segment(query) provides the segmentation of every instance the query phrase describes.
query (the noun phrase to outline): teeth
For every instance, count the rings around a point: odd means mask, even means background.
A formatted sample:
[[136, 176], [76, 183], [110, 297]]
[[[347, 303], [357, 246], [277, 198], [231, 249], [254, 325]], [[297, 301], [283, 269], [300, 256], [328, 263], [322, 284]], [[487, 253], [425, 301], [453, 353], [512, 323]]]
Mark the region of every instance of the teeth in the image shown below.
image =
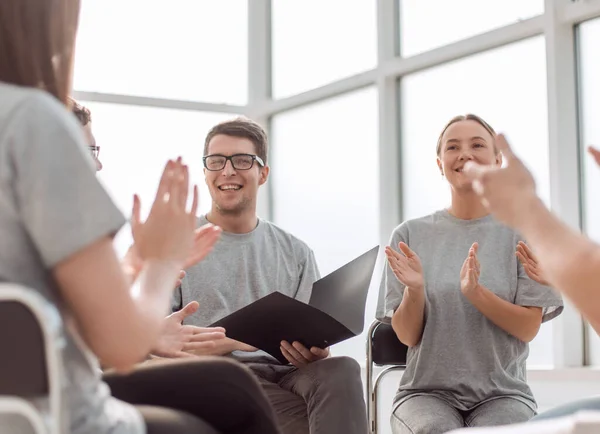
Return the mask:
[[219, 187], [222, 190], [238, 190], [242, 187], [238, 185], [223, 185]]

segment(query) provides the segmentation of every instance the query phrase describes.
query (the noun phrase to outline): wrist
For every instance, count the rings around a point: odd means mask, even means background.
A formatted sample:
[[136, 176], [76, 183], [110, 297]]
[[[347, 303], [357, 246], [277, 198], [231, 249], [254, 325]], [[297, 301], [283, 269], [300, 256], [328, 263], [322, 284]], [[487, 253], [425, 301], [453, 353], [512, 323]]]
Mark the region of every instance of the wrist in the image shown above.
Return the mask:
[[421, 285], [414, 285], [410, 286], [406, 285], [405, 287], [405, 291], [406, 291], [410, 294], [417, 294], [419, 295], [424, 293], [424, 284], [419, 284]]
[[478, 284], [473, 287], [463, 291], [463, 293], [468, 300], [469, 298], [469, 301], [474, 302], [479, 301], [483, 295], [484, 291], [484, 287], [482, 285]]

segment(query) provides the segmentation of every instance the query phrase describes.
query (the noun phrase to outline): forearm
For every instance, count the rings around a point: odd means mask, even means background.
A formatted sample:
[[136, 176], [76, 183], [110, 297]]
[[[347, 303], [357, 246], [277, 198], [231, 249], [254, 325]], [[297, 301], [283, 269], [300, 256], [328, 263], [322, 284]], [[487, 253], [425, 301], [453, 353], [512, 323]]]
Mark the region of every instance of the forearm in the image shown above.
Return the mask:
[[424, 322], [425, 294], [423, 289], [414, 289], [405, 287], [402, 302], [395, 312], [392, 318], [392, 327], [400, 341], [404, 344], [410, 347], [416, 346], [420, 341], [422, 334]]
[[530, 308], [516, 305], [501, 298], [488, 289], [480, 285], [477, 289], [470, 292], [465, 295], [470, 302], [488, 319], [493, 323], [508, 333], [524, 342], [530, 342], [536, 335], [541, 324], [541, 308]]
[[539, 199], [532, 203], [529, 209], [523, 213], [523, 220], [519, 222], [518, 229], [533, 249], [538, 257], [540, 265], [552, 286], [568, 297], [590, 323], [599, 334], [600, 332], [600, 247], [573, 230], [563, 223], [546, 208]]

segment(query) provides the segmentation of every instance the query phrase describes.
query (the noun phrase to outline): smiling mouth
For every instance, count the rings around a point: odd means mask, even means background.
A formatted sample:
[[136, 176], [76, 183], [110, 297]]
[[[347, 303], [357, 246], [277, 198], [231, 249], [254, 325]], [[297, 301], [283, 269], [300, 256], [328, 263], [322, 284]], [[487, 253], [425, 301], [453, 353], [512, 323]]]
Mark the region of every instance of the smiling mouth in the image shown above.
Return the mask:
[[463, 167], [459, 168], [458, 168], [454, 170], [454, 171], [458, 173], [462, 173], [463, 171]]
[[242, 187], [241, 185], [231, 184], [228, 184], [219, 186], [218, 185], [218, 189], [221, 191], [239, 191]]

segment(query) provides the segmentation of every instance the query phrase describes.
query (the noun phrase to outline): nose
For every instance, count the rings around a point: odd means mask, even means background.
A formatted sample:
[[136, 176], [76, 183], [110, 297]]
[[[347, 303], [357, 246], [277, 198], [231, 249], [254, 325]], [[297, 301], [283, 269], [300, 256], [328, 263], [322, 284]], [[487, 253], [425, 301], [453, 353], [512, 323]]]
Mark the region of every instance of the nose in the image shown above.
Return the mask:
[[97, 172], [102, 170], [103, 166], [100, 160], [96, 158], [95, 160], [96, 166], [96, 170]]
[[222, 174], [225, 176], [231, 176], [235, 174], [236, 172], [230, 160], [226, 160], [225, 166], [222, 171]]
[[464, 150], [463, 149], [459, 157], [459, 160], [463, 161], [467, 160], [472, 160], [473, 158], [472, 154], [469, 148]]

